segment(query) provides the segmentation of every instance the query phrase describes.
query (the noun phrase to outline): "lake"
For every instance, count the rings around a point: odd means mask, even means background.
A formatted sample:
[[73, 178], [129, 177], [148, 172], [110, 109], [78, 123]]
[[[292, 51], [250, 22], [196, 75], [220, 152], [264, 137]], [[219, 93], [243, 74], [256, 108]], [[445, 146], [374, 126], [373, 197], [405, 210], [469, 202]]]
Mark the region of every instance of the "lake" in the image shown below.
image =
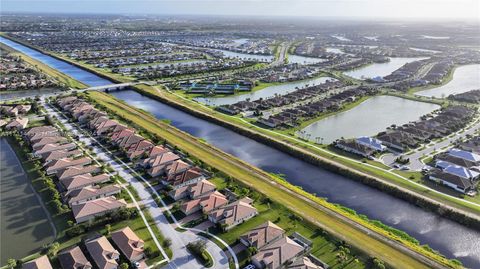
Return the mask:
[[4, 265], [9, 258], [19, 259], [32, 254], [40, 250], [43, 245], [53, 241], [54, 232], [41, 205], [29, 183], [26, 175], [14, 151], [8, 143], [6, 138], [0, 137], [0, 182], [1, 186], [0, 191], [0, 202], [1, 244], [1, 253], [0, 265]]
[[472, 65], [468, 65], [457, 67], [454, 71], [453, 76], [451, 81], [446, 84], [442, 86], [426, 90], [420, 91], [416, 93], [417, 95], [440, 98], [444, 97], [448, 97], [448, 95], [461, 93], [476, 89], [480, 89], [480, 64], [476, 64]]
[[311, 135], [310, 139], [315, 141], [315, 137], [319, 137], [323, 138], [323, 143], [328, 144], [342, 137], [347, 138], [354, 138], [362, 136], [372, 136], [384, 130], [393, 124], [401, 125], [413, 121], [418, 120], [422, 115], [427, 114], [441, 107], [433, 104], [414, 101], [392, 96], [376, 96], [366, 100], [352, 109], [337, 114], [320, 120], [306, 127], [301, 130]]
[[226, 58], [238, 58], [244, 60], [249, 59], [253, 59], [253, 60], [270, 62], [271, 61], [274, 59], [274, 56], [270, 55], [266, 55], [252, 54], [242, 53], [230, 51], [228, 50], [214, 49], [214, 50], [222, 52]]
[[293, 55], [289, 54], [288, 57], [288, 63], [308, 64], [313, 64], [328, 61], [325, 59], [317, 58], [313, 57], [309, 57], [297, 55]]
[[310, 79], [293, 82], [289, 82], [271, 86], [266, 87], [260, 90], [244, 94], [238, 95], [233, 95], [225, 97], [204, 97], [194, 98], [198, 101], [212, 106], [217, 106], [231, 104], [249, 99], [252, 101], [257, 100], [261, 98], [265, 99], [271, 97], [272, 97], [276, 94], [282, 95], [283, 94], [294, 91], [296, 87], [301, 88], [305, 87], [307, 84], [311, 86], [320, 84], [325, 82], [328, 80], [334, 80], [330, 77], [319, 77]]
[[358, 79], [365, 79], [372, 78], [380, 76], [381, 77], [387, 76], [407, 63], [420, 60], [428, 59], [424, 57], [420, 58], [418, 57], [414, 58], [402, 57], [392, 57], [389, 62], [385, 63], [375, 63], [346, 72], [343, 73], [346, 75]]

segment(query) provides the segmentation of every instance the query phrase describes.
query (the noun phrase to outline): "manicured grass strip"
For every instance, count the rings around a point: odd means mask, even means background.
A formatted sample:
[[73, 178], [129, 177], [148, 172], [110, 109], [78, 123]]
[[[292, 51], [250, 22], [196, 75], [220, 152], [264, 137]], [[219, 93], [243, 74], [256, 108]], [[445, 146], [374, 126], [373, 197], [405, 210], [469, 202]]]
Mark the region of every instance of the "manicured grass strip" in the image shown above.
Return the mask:
[[[422, 254], [442, 264], [450, 265], [448, 260], [433, 253], [428, 252], [419, 246], [406, 242], [400, 238], [389, 234], [385, 231], [368, 223], [358, 217], [354, 220], [359, 223], [356, 228], [348, 222], [348, 218], [354, 218], [334, 205], [297, 188], [280, 179], [276, 179], [263, 171], [248, 164], [211, 146], [201, 142], [196, 138], [165, 123], [140, 110], [135, 109], [117, 100], [110, 95], [98, 92], [89, 92], [88, 96], [94, 101], [126, 120], [147, 131], [157, 135], [173, 145], [203, 161], [209, 166], [214, 167], [262, 193], [273, 200], [287, 207], [294, 212], [298, 212], [302, 217], [323, 228], [338, 237], [363, 250], [372, 256], [377, 257], [398, 268], [430, 268], [412, 256], [401, 251], [382, 241], [371, 236], [360, 230], [360, 224], [395, 241], [401, 242], [409, 249]], [[332, 212], [343, 215], [341, 218]]]

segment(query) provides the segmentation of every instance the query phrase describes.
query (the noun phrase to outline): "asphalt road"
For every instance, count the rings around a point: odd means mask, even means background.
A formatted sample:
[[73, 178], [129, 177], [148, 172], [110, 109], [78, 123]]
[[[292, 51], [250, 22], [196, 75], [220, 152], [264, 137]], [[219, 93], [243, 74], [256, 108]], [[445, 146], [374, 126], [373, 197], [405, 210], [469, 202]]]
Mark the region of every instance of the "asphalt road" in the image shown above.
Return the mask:
[[[206, 240], [206, 248], [213, 258], [215, 264], [210, 268], [227, 268], [229, 267], [227, 254], [221, 248], [211, 241], [207, 240], [203, 237], [191, 231], [180, 232], [175, 229], [175, 225], [169, 223], [164, 214], [167, 209], [164, 207], [159, 207], [145, 185], [135, 177], [133, 172], [122, 165], [111, 157], [107, 150], [100, 146], [93, 146], [93, 150], [97, 158], [111, 165], [112, 168], [135, 189], [141, 199], [139, 202], [145, 205], [155, 222], [160, 231], [166, 238], [170, 238], [172, 242], [171, 248], [173, 253], [173, 257], [165, 267], [168, 268], [205, 268], [187, 251], [186, 246], [189, 242], [193, 242], [199, 240]], [[73, 124], [69, 123], [66, 119], [62, 117], [60, 113], [47, 106], [47, 113], [57, 117], [64, 126], [74, 134], [80, 136], [79, 141], [85, 143], [88, 147], [97, 142], [94, 138], [82, 134], [80, 130]]]

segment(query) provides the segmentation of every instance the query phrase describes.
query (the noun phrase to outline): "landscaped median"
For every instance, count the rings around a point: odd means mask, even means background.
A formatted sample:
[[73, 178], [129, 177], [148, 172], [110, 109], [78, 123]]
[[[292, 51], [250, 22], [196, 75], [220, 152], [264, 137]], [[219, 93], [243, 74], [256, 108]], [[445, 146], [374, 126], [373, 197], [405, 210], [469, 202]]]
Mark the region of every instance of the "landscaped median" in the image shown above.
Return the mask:
[[402, 234], [394, 232], [390, 229], [386, 229], [377, 223], [365, 219], [353, 213], [306, 192], [280, 178], [271, 175], [207, 144], [194, 137], [158, 120], [151, 115], [141, 110], [132, 107], [107, 94], [96, 92], [87, 92], [90, 99], [136, 127], [167, 141], [168, 143], [176, 146], [183, 151], [239, 181], [263, 194], [273, 200], [284, 205], [307, 220], [319, 226], [341, 239], [363, 250], [371, 256], [378, 257], [394, 267], [401, 268], [442, 268], [446, 267], [457, 268], [461, 266], [405, 238]]

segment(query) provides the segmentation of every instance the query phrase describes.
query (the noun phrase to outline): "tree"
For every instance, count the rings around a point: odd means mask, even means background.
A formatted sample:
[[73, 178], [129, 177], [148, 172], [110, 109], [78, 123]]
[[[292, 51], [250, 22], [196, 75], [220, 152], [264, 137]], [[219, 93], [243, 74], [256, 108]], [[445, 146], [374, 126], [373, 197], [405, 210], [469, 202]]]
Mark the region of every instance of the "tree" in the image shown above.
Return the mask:
[[170, 247], [172, 243], [172, 240], [170, 238], [166, 238], [163, 243], [162, 245], [166, 248]]
[[51, 244], [48, 249], [47, 254], [48, 256], [53, 257], [51, 256], [56, 256], [59, 250], [60, 246], [61, 245], [57, 242], [55, 242]]
[[11, 269], [14, 269], [17, 265], [17, 260], [16, 260], [12, 258], [8, 259], [7, 263], [7, 267]]
[[111, 225], [110, 224], [106, 224], [105, 227], [106, 231], [106, 235], [110, 235], [111, 231]]
[[119, 268], [122, 269], [128, 269], [129, 267], [130, 266], [126, 263], [122, 263]]

